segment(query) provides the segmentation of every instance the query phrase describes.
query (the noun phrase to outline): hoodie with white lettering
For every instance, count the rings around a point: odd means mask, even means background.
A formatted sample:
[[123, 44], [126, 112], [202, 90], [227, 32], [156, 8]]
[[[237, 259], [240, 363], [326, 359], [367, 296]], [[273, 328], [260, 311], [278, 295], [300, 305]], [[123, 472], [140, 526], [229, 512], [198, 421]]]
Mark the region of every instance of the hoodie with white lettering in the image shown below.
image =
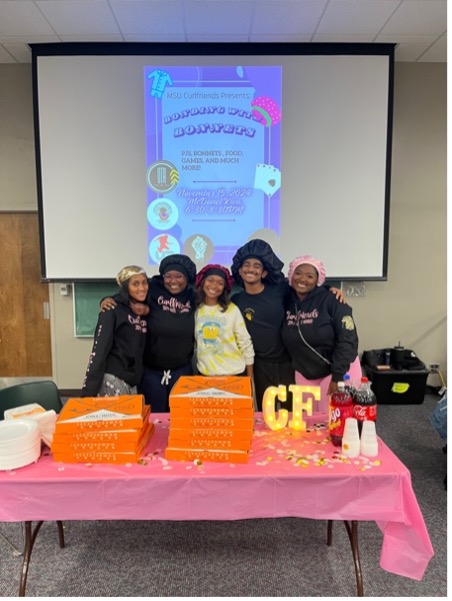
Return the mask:
[[194, 317], [195, 313], [194, 290], [189, 285], [180, 294], [173, 294], [165, 288], [162, 276], [156, 275], [149, 280], [149, 288], [147, 302], [150, 308], [148, 319], [149, 329], [144, 356], [144, 365], [152, 369], [179, 369], [191, 361], [194, 351]]

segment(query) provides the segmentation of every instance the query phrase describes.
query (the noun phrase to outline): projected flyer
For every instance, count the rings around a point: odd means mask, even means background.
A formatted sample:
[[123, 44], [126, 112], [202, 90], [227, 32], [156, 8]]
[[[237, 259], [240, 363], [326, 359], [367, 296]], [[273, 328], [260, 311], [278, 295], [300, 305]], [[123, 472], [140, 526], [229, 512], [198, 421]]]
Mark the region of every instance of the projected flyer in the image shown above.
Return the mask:
[[223, 67], [169, 66], [153, 65], [144, 68], [145, 109], [146, 170], [148, 251], [149, 264], [158, 264], [166, 255], [181, 252], [189, 255], [199, 266], [211, 261], [229, 265], [236, 249], [252, 237], [260, 237], [271, 243], [276, 250], [280, 232], [282, 67], [278, 66], [239, 66]]

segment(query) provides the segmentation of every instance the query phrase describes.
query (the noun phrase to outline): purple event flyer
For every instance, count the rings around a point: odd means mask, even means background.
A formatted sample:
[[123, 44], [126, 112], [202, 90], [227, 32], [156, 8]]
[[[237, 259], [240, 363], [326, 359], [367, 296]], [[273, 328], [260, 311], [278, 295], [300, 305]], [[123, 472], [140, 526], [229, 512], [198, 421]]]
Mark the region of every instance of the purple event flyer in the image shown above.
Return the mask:
[[144, 68], [146, 167], [148, 252], [149, 264], [157, 264], [168, 254], [187, 253], [198, 266], [211, 262], [229, 265], [237, 248], [252, 237], [260, 237], [273, 244], [279, 239], [280, 224], [282, 68], [278, 66], [226, 67], [167, 66], [149, 66]]

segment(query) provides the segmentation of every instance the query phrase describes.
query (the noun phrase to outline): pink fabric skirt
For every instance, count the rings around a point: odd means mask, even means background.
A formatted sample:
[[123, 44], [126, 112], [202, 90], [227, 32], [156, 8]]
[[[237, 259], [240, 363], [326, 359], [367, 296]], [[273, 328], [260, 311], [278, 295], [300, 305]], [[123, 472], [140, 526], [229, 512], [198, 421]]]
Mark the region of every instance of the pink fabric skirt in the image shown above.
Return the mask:
[[[328, 405], [329, 401], [327, 393], [332, 376], [330, 375], [323, 378], [311, 380], [306, 379], [303, 375], [298, 372], [295, 372], [295, 378], [296, 384], [308, 386], [319, 386], [321, 390], [321, 398], [320, 402], [314, 400], [313, 415], [309, 422], [328, 421]], [[362, 371], [359, 357], [358, 355], [351, 365], [347, 373], [350, 375], [351, 384], [354, 385], [358, 383], [362, 376]]]

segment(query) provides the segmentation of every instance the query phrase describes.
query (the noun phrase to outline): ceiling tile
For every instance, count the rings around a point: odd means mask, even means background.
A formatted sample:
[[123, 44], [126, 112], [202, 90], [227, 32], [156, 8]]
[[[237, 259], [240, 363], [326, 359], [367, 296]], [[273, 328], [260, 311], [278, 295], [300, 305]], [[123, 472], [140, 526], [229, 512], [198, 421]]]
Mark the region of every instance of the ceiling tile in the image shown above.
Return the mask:
[[439, 39], [430, 47], [426, 51], [419, 59], [419, 62], [446, 62], [447, 52], [447, 36], [444, 36]]
[[327, 4], [326, 0], [259, 0], [252, 24], [252, 35], [261, 34], [308, 35], [313, 33], [316, 29], [325, 6]]
[[101, 42], [99, 43], [108, 42], [123, 42], [123, 35], [119, 34], [101, 34], [103, 35], [95, 34], [65, 34], [61, 35], [61, 40], [64, 42]]
[[52, 27], [61, 35], [70, 34], [97, 34], [120, 33], [108, 4], [105, 0], [37, 0], [36, 3]]
[[61, 42], [60, 38], [55, 34], [50, 34], [48, 35], [27, 35], [29, 36], [0, 35], [0, 43], [6, 44], [7, 43], [13, 44], [22, 43], [44, 43]]
[[166, 43], [181, 43], [186, 42], [185, 35], [184, 33], [175, 34], [155, 33], [150, 34], [125, 34], [123, 37], [126, 42], [133, 42]]
[[416, 34], [427, 35], [441, 35], [447, 30], [447, 4], [446, 0], [403, 0], [401, 4], [390, 20], [381, 31], [382, 34], [403, 34], [412, 35]]
[[410, 42], [404, 41], [399, 44], [396, 48], [395, 55], [395, 59], [399, 62], [416, 62], [419, 57], [429, 46], [427, 42], [422, 42], [416, 41]]
[[359, 34], [361, 35], [353, 34], [316, 34], [313, 38], [312, 42], [323, 43], [373, 43], [375, 36], [372, 34]]
[[209, 35], [213, 34], [226, 35], [248, 34], [250, 30], [250, 23], [252, 12], [253, 0], [185, 0], [185, 19], [187, 31], [192, 39], [193, 34], [202, 34]]
[[5, 64], [7, 64], [11, 63], [15, 64], [18, 62], [13, 55], [9, 52], [2, 46], [0, 44], [0, 63]]
[[18, 44], [9, 44], [7, 43], [2, 45], [7, 51], [10, 54], [14, 57], [18, 63], [31, 63], [31, 51], [28, 45], [24, 43]]
[[4, 0], [0, 2], [0, 35], [18, 36], [39, 35], [46, 35], [55, 33], [54, 31], [38, 9], [34, 2], [11, 0]]
[[178, 0], [110, 0], [110, 3], [120, 28], [124, 35], [134, 34], [135, 35], [143, 35], [168, 33], [173, 35], [178, 34], [185, 33], [182, 19], [181, 4]]
[[232, 35], [230, 34], [226, 35], [216, 34], [187, 34], [187, 42], [214, 43], [248, 43], [248, 38], [247, 34], [236, 34]]
[[446, 19], [447, 0], [35, 0], [0, 0], [0, 42], [3, 46], [0, 56], [0, 62], [29, 62], [27, 43], [72, 42], [152, 42], [182, 43], [186, 42], [261, 43], [342, 43], [398, 43], [395, 60], [429, 62], [447, 62]]
[[262, 43], [266, 42], [271, 43], [307, 43], [311, 42], [311, 35], [289, 34], [281, 34], [252, 34], [250, 37], [250, 41], [256, 43]]
[[377, 34], [391, 16], [395, 9], [399, 3], [392, 0], [331, 0], [327, 7], [318, 27], [316, 33], [319, 34], [327, 34], [331, 33], [340, 34]]

